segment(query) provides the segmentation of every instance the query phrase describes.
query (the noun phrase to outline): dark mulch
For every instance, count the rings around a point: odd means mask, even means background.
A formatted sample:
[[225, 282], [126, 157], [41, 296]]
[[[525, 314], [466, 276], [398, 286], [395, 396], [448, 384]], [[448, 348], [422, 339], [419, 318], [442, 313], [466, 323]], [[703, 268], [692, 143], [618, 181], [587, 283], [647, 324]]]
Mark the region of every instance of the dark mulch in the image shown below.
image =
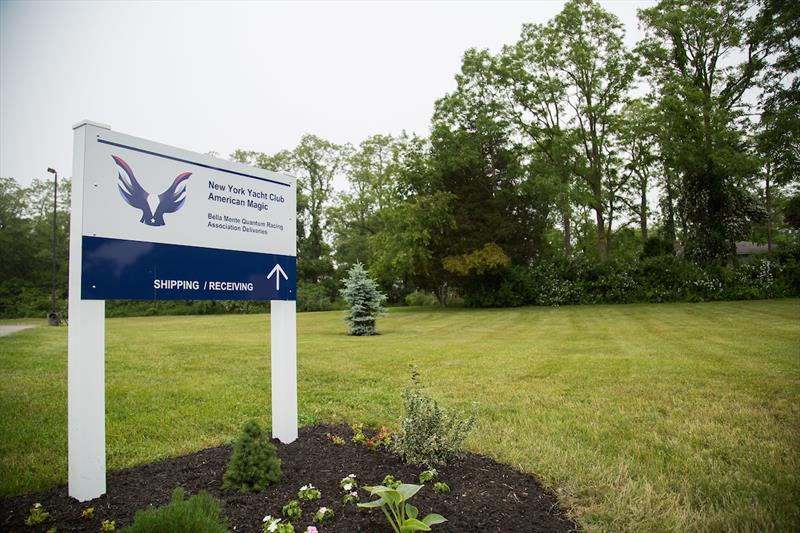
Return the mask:
[[[385, 451], [373, 452], [348, 442], [352, 432], [346, 427], [315, 426], [301, 428], [298, 440], [287, 445], [276, 442], [282, 462], [282, 477], [278, 483], [260, 494], [244, 494], [221, 488], [222, 478], [231, 454], [231, 446], [224, 446], [124, 470], [109, 472], [107, 480], [107, 494], [90, 502], [81, 503], [69, 497], [65, 486], [0, 501], [0, 531], [45, 531], [54, 525], [58, 532], [75, 531], [98, 532], [101, 519], [114, 519], [118, 527], [130, 524], [137, 510], [166, 504], [175, 486], [183, 486], [190, 495], [204, 489], [224, 503], [223, 512], [232, 528], [239, 532], [260, 532], [264, 515], [280, 516], [282, 505], [295, 498], [300, 486], [311, 483], [322, 491], [322, 499], [314, 502], [302, 502], [303, 516], [295, 526], [299, 533], [312, 523], [313, 512], [322, 505], [332, 508], [336, 514], [332, 520], [319, 527], [320, 532], [386, 532], [391, 530], [380, 509], [366, 510], [342, 503], [339, 481], [350, 473], [356, 474], [359, 485], [379, 484], [387, 473], [408, 483], [418, 483], [419, 468], [402, 463], [397, 457]], [[436, 494], [427, 485], [411, 501], [423, 515], [433, 511], [444, 516], [450, 521], [432, 528], [438, 533], [483, 531], [528, 532], [541, 531], [556, 532], [577, 530], [577, 526], [568, 519], [552, 494], [543, 489], [536, 479], [482, 456], [468, 455], [463, 459], [439, 469], [437, 480], [446, 482], [453, 490], [447, 494]], [[39, 501], [52, 519], [41, 527], [30, 528], [24, 525], [30, 506]], [[327, 431], [345, 437], [347, 445], [335, 446], [325, 438]], [[95, 507], [95, 520], [80, 520], [81, 511], [90, 506]], [[362, 502], [370, 497], [360, 489]]]

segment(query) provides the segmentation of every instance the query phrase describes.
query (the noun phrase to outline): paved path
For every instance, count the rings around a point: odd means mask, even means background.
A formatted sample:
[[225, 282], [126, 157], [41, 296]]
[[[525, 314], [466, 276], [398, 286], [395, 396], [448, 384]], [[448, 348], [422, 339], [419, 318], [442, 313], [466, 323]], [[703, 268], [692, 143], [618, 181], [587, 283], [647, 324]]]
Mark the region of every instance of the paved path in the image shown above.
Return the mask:
[[37, 327], [34, 325], [24, 325], [0, 325], [0, 337], [4, 336], [9, 335], [18, 331], [30, 328]]

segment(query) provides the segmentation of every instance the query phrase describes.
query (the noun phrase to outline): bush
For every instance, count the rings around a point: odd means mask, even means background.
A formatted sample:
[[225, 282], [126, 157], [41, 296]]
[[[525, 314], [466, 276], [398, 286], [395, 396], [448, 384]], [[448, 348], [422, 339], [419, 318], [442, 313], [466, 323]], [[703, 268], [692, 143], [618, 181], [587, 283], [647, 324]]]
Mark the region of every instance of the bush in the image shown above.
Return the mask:
[[400, 421], [401, 432], [393, 447], [393, 451], [408, 463], [430, 467], [434, 465], [443, 464], [461, 455], [461, 445], [474, 425], [477, 412], [477, 405], [473, 405], [473, 413], [467, 418], [447, 411], [438, 404], [436, 400], [424, 394], [420, 389], [418, 373], [412, 370], [412, 386], [405, 389], [402, 395], [404, 402], [404, 415]]
[[419, 291], [417, 290], [405, 296], [405, 301], [406, 305], [411, 306], [432, 306], [438, 304], [436, 297], [432, 294], [428, 292]]
[[223, 478], [223, 487], [235, 488], [243, 492], [259, 492], [279, 479], [281, 471], [281, 461], [277, 454], [277, 449], [269, 440], [256, 421], [250, 421], [245, 426], [242, 433], [236, 440], [231, 460]]
[[131, 526], [121, 531], [128, 533], [180, 533], [191, 531], [210, 533], [225, 533], [228, 529], [227, 521], [221, 516], [222, 504], [203, 490], [187, 500], [184, 499], [185, 493], [183, 488], [179, 487], [173, 491], [170, 503], [162, 507], [138, 511]]
[[344, 282], [345, 287], [341, 290], [341, 294], [347, 302], [350, 309], [349, 314], [344, 318], [350, 327], [350, 335], [361, 336], [376, 335], [375, 322], [377, 317], [384, 314], [382, 303], [387, 297], [379, 291], [377, 283], [368, 277], [368, 273], [359, 262], [348, 271], [348, 277]]
[[327, 311], [332, 309], [332, 301], [327, 291], [323, 286], [314, 284], [300, 282], [297, 288], [297, 310], [305, 312], [316, 311]]

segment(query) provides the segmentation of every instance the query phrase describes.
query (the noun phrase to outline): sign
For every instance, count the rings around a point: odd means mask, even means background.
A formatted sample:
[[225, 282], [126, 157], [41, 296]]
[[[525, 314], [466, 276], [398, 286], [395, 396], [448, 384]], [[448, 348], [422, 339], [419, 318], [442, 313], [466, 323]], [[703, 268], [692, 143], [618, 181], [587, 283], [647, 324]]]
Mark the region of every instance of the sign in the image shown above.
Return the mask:
[[68, 495], [84, 502], [106, 493], [105, 398], [105, 299], [270, 299], [272, 435], [287, 444], [297, 438], [296, 315], [296, 180], [291, 177], [230, 162], [117, 133], [100, 124], [84, 121], [74, 126], [73, 187], [70, 232], [68, 357], [67, 363]]
[[191, 152], [104, 129], [96, 129], [86, 140], [84, 162], [81, 299], [195, 299], [296, 300], [296, 180], [292, 177]]

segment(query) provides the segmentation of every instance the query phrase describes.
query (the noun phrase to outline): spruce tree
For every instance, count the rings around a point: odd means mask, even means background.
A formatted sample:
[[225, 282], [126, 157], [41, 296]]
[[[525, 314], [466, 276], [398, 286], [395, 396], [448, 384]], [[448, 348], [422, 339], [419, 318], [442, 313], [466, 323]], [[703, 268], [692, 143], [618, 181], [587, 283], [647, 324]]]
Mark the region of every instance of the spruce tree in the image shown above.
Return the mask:
[[339, 292], [345, 299], [350, 309], [349, 314], [344, 318], [350, 327], [350, 335], [367, 336], [376, 334], [375, 321], [378, 316], [385, 314], [381, 304], [387, 297], [379, 291], [377, 283], [369, 277], [367, 272], [359, 262], [348, 271], [348, 277], [344, 282], [344, 288]]
[[223, 487], [232, 487], [244, 492], [259, 492], [279, 479], [281, 471], [281, 461], [277, 454], [277, 449], [269, 440], [267, 436], [256, 421], [250, 421], [245, 426], [241, 435], [237, 438], [229, 466], [223, 477]]

